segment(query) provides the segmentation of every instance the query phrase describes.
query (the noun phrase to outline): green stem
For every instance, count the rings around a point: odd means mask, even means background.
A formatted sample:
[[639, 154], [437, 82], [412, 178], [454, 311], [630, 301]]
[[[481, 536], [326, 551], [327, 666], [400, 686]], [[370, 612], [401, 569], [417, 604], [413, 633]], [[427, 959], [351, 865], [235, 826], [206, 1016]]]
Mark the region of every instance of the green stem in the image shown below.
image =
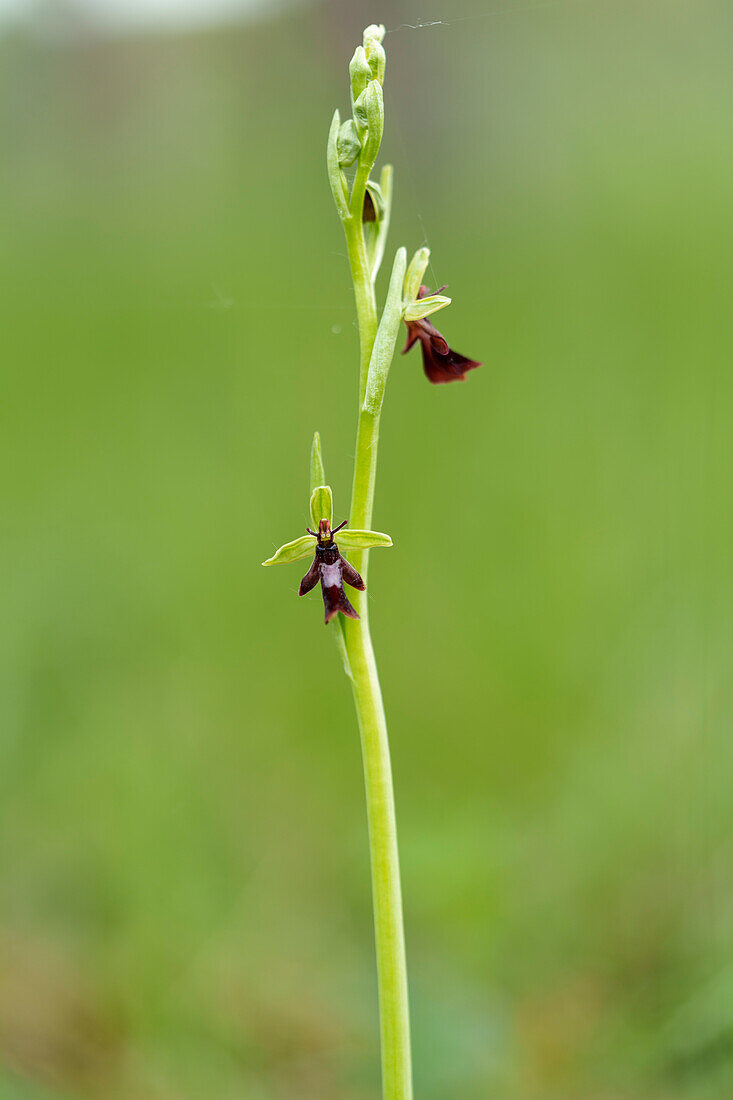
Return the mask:
[[352, 216], [344, 223], [344, 227], [355, 295], [360, 345], [360, 372], [359, 405], [362, 403], [366, 387], [366, 381], [371, 354], [378, 326], [377, 310], [374, 289], [371, 279], [361, 224], [361, 215], [357, 218]]
[[[368, 819], [379, 995], [383, 1096], [384, 1100], [412, 1100], [412, 1085], [408, 991], [394, 797], [386, 719], [370, 632], [366, 596], [359, 592], [354, 600], [361, 619], [353, 620], [340, 617], [361, 737]], [[360, 339], [360, 369], [359, 414], [350, 521], [352, 528], [370, 529], [376, 480], [379, 415], [362, 408], [368, 368], [377, 329], [377, 312], [360, 223], [353, 217], [344, 224], [356, 300]], [[366, 581], [368, 551], [353, 554], [354, 565]]]

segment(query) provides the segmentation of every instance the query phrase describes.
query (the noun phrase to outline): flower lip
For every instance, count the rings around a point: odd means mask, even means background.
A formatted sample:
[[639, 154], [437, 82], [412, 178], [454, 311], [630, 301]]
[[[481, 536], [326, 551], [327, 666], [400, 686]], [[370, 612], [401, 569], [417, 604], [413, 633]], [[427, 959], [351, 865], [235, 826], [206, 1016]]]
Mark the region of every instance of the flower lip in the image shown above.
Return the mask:
[[349, 601], [344, 590], [344, 582], [359, 590], [364, 590], [365, 585], [360, 575], [342, 555], [334, 541], [333, 536], [346, 525], [347, 520], [332, 530], [327, 519], [322, 519], [319, 523], [318, 534], [308, 529], [308, 533], [318, 539], [312, 565], [301, 581], [298, 595], [303, 596], [320, 582], [325, 612], [326, 625], [340, 612], [348, 617], [358, 619], [359, 615]]
[[[470, 359], [452, 350], [445, 339], [427, 317], [414, 321], [406, 321], [408, 336], [403, 355], [419, 340], [420, 341], [425, 375], [431, 383], [438, 384], [464, 380], [468, 371], [479, 367], [482, 363]], [[426, 286], [421, 285], [416, 298], [421, 299], [431, 293]]]

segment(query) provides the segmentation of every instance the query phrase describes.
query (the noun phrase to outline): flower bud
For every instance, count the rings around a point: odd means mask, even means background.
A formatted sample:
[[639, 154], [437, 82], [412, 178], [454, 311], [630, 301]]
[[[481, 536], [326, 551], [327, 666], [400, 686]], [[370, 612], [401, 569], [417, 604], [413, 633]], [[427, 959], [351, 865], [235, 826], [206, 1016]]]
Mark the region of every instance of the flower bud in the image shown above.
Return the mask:
[[361, 150], [361, 143], [356, 125], [351, 118], [341, 125], [337, 143], [338, 149], [339, 165], [342, 167], [348, 167], [354, 164], [358, 158]]
[[377, 79], [370, 81], [363, 95], [362, 108], [365, 114], [368, 133], [363, 148], [363, 153], [369, 166], [373, 165], [377, 157], [382, 138], [384, 126], [384, 104], [382, 87]]
[[354, 102], [353, 109], [354, 120], [359, 131], [363, 133], [368, 127], [367, 102], [367, 90], [365, 89], [357, 98]]
[[340, 131], [340, 116], [337, 109], [333, 117], [329, 133], [327, 148], [327, 168], [329, 181], [335, 203], [340, 216], [344, 220], [349, 217], [349, 191], [346, 178], [339, 164], [338, 139]]
[[386, 33], [386, 29], [384, 25], [371, 24], [364, 29], [363, 37], [364, 48], [368, 51], [369, 44], [374, 43], [381, 44]]
[[380, 84], [384, 83], [386, 67], [386, 54], [384, 49], [380, 42], [373, 40], [366, 46], [366, 55], [373, 77], [378, 80]]
[[364, 91], [368, 83], [372, 78], [372, 70], [369, 64], [364, 47], [358, 46], [349, 64], [349, 72], [351, 84], [351, 93], [352, 103], [354, 103]]

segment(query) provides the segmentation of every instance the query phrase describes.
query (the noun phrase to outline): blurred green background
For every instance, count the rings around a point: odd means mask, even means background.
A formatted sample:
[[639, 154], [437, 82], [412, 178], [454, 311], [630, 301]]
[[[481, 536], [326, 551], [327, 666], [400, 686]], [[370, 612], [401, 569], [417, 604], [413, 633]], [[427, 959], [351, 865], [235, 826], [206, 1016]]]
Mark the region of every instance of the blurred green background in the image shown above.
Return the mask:
[[324, 142], [333, 107], [347, 108], [346, 64], [366, 22], [387, 24], [386, 157], [396, 165], [396, 207], [390, 247], [431, 245], [434, 284], [449, 283], [454, 303], [439, 325], [460, 351], [485, 361], [463, 386], [430, 387], [416, 353], [395, 360], [385, 408], [375, 526], [393, 534], [395, 550], [374, 556], [370, 578], [373, 629], [391, 728], [402, 858], [419, 1100], [719, 1100], [733, 1094], [733, 827], [731, 511], [733, 164], [730, 3], [671, 0], [486, 4], [330, 2], [212, 26], [103, 32], [79, 7], [57, 6], [5, 27], [0, 43], [2, 82], [2, 574], [0, 726], [0, 1096], [9, 1100], [365, 1100], [379, 1095], [376, 995], [361, 764], [351, 698], [317, 595], [298, 601], [299, 566], [263, 572], [260, 561], [306, 525], [309, 439], [319, 428], [339, 518], [346, 516], [353, 449], [357, 344], [347, 263], [324, 172]]

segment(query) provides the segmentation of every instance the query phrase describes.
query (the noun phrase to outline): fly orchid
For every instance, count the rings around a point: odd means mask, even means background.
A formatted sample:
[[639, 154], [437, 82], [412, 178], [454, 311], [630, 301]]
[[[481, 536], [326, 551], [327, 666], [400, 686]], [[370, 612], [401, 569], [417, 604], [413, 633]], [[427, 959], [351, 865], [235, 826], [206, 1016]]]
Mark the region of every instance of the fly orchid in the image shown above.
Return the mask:
[[416, 253], [406, 277], [404, 313], [403, 317], [408, 330], [408, 335], [403, 354], [409, 351], [419, 339], [425, 375], [432, 384], [441, 384], [465, 379], [467, 372], [483, 365], [452, 350], [438, 329], [427, 319], [430, 314], [450, 304], [452, 300], [441, 293], [445, 287], [434, 293], [421, 283], [428, 262], [429, 252], [426, 248]]
[[[311, 484], [310, 513], [315, 530], [306, 527], [307, 534], [280, 547], [272, 557], [263, 562], [264, 566], [294, 562], [314, 554], [313, 563], [301, 581], [298, 595], [306, 595], [320, 580], [325, 610], [326, 625], [340, 612], [349, 618], [358, 619], [359, 615], [344, 592], [344, 582], [358, 590], [365, 590], [365, 584], [357, 570], [343, 557], [341, 550], [362, 550], [392, 546], [392, 540], [388, 535], [370, 530], [345, 529], [347, 520], [333, 528], [333, 500], [330, 486], [319, 483], [325, 480], [321, 454], [319, 434], [315, 432], [311, 457]], [[334, 540], [334, 534], [341, 532], [338, 546]]]

